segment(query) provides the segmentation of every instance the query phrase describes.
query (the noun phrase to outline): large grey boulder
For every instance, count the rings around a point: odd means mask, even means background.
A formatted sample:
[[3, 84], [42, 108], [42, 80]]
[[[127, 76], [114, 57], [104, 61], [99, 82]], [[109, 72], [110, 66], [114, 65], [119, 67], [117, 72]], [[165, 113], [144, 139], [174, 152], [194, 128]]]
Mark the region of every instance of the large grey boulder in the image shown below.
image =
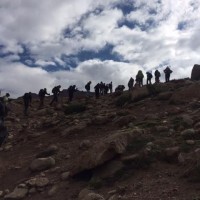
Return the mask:
[[8, 194], [4, 196], [4, 199], [9, 199], [7, 200], [16, 199], [22, 199], [27, 195], [28, 191], [28, 189], [26, 188], [20, 188], [16, 187], [13, 192]]
[[196, 64], [193, 66], [193, 67], [191, 75], [191, 80], [200, 80], [200, 65]]
[[55, 164], [55, 160], [51, 157], [47, 157], [49, 158], [38, 158], [34, 160], [33, 161], [30, 166], [31, 171], [35, 172], [36, 171], [41, 171], [46, 170], [54, 166]]

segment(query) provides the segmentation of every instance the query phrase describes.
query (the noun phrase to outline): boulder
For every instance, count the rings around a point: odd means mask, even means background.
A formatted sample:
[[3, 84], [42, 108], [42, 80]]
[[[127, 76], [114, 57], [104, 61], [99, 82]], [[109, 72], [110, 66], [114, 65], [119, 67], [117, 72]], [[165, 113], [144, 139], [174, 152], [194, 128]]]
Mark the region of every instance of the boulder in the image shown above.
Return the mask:
[[196, 64], [193, 66], [193, 67], [191, 75], [191, 80], [200, 80], [200, 65]]
[[46, 170], [54, 166], [55, 164], [55, 160], [51, 157], [47, 157], [49, 158], [38, 158], [34, 160], [33, 161], [30, 166], [31, 171], [35, 172], [36, 171], [41, 171]]
[[85, 170], [93, 169], [99, 166], [112, 159], [116, 156], [124, 153], [125, 152], [128, 145], [133, 142], [133, 140], [143, 133], [143, 130], [139, 129], [132, 129], [134, 130], [119, 131], [115, 134], [111, 135], [105, 139], [103, 139], [87, 151], [85, 151], [76, 158], [75, 159], [71, 168], [71, 174], [72, 176], [81, 172]]

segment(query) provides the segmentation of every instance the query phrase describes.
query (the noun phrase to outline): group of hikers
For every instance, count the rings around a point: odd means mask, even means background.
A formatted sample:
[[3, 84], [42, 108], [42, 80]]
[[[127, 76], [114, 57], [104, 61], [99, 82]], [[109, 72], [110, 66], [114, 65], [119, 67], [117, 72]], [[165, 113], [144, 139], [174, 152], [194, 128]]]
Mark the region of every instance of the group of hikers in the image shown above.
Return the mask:
[[[1, 98], [0, 105], [0, 147], [4, 140], [7, 134], [7, 130], [5, 126], [4, 125], [4, 120], [8, 113], [9, 109], [7, 105], [9, 101], [9, 98], [10, 94], [6, 92], [6, 95]], [[98, 99], [101, 95], [105, 95], [113, 92], [113, 86], [112, 82], [108, 83], [108, 84], [101, 82], [99, 83], [98, 83], [94, 86], [95, 96]], [[134, 80], [132, 76], [128, 82], [128, 86], [130, 92], [134, 87], [142, 87], [143, 85], [143, 80], [144, 76], [141, 70], [139, 70], [136, 76], [134, 85]], [[28, 109], [31, 105], [32, 99], [32, 94], [33, 93], [29, 92], [23, 95], [24, 110], [24, 115], [27, 116], [28, 114]], [[58, 99], [59, 95], [61, 92], [61, 85], [60, 85], [53, 87], [52, 92], [53, 93], [53, 97], [49, 105], [51, 106], [55, 103], [58, 103]], [[50, 93], [48, 93], [46, 88], [42, 88], [44, 89], [40, 89], [38, 94], [39, 100], [39, 108], [43, 108], [44, 106], [44, 100], [46, 95], [50, 95]], [[74, 94], [78, 90], [76, 86], [77, 85], [72, 85], [67, 89], [68, 95], [68, 101], [69, 103], [73, 100]], [[169, 82], [172, 71], [168, 66], [164, 71], [165, 75], [165, 82]], [[85, 85], [86, 92], [86, 96], [90, 98], [91, 94], [90, 91], [92, 82], [90, 81]], [[157, 70], [156, 70], [154, 74], [155, 76], [155, 82], [156, 84], [160, 82], [161, 73]], [[151, 72], [146, 72], [147, 78], [147, 85], [152, 84], [151, 80], [153, 76]], [[123, 85], [119, 85], [115, 88], [115, 92], [119, 91], [123, 91], [126, 87]]]

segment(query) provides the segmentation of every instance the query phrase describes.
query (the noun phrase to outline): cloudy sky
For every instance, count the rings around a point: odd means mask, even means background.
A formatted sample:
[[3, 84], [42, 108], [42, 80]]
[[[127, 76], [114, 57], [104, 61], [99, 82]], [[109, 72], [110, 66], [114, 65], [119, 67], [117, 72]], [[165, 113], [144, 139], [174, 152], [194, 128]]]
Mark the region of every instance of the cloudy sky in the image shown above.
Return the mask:
[[79, 89], [84, 89], [84, 85], [91, 79], [93, 86], [98, 82], [103, 81], [108, 83], [112, 80], [115, 87], [118, 84], [126, 84], [131, 75], [134, 79], [139, 68], [145, 73], [150, 70], [153, 72], [158, 69], [162, 72], [166, 65], [170, 65], [173, 71], [172, 79], [190, 77], [192, 65], [200, 63], [200, 0], [97, 0], [44, 0], [40, 1], [36, 0], [0, 0], [0, 89], [4, 92], [10, 92], [13, 97], [21, 95], [25, 92], [30, 91], [38, 93], [39, 89], [46, 87], [50, 91], [53, 86], [58, 84], [62, 84], [62, 89], [67, 88], [71, 84], [76, 84]]

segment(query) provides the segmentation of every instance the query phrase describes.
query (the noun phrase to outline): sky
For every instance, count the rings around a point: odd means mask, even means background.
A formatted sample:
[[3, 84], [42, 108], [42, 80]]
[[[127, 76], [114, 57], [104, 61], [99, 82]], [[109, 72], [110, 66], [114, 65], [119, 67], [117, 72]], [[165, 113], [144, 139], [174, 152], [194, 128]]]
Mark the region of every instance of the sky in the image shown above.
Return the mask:
[[57, 85], [61, 85], [63, 90], [74, 84], [81, 90], [84, 90], [84, 86], [88, 81], [92, 81], [92, 90], [96, 83], [102, 81], [106, 83], [113, 82], [114, 88], [119, 84], [124, 84], [127, 88], [127, 83], [131, 76], [135, 78], [138, 70], [142, 70], [145, 76], [147, 71], [154, 72], [157, 68], [162, 74], [162, 82], [164, 79], [163, 71], [166, 66], [170, 65], [173, 72], [170, 78], [175, 79], [190, 77], [192, 68], [194, 64], [200, 64], [200, 0], [97, 0], [44, 0], [40, 1], [34, 0], [0, 0], [0, 88], [3, 93], [9, 92], [12, 97], [20, 96], [29, 91], [37, 93], [42, 88], [47, 88], [51, 93], [51, 88]]

